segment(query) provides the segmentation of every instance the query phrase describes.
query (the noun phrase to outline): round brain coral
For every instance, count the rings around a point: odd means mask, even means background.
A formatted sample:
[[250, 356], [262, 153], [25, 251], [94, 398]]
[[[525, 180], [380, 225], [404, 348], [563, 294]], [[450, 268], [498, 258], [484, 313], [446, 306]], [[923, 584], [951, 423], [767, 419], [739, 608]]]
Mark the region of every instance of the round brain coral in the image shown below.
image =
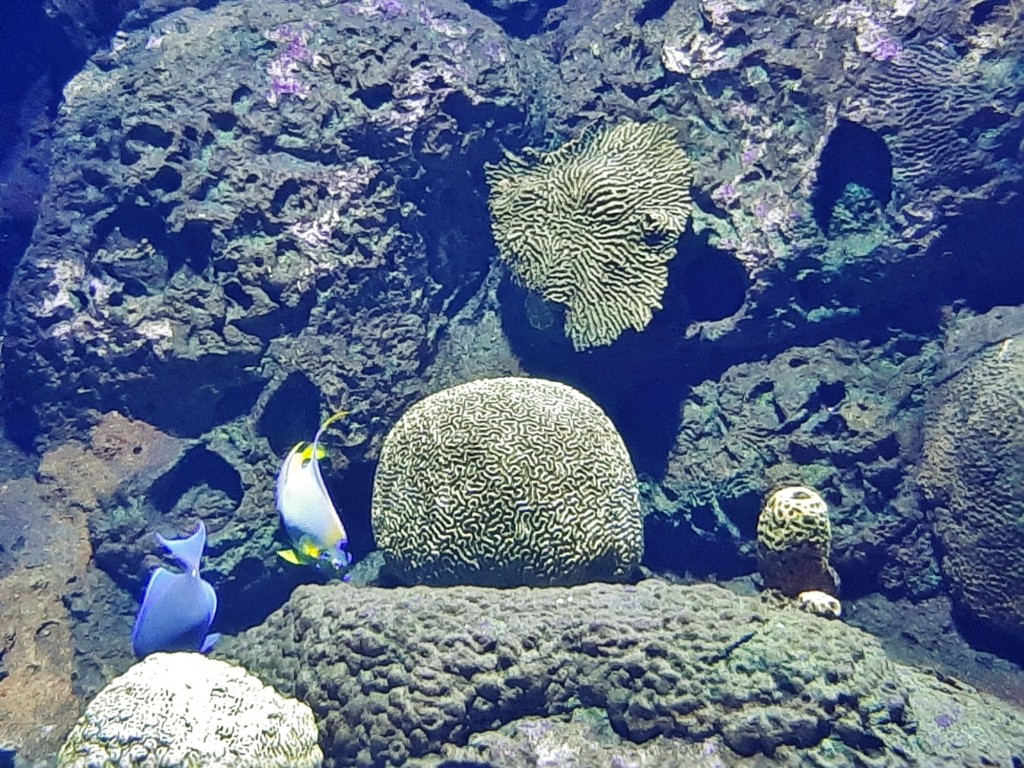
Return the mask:
[[58, 768], [90, 768], [97, 766], [145, 768], [211, 766], [222, 768], [319, 768], [323, 760], [312, 710], [305, 704], [283, 696], [240, 667], [195, 653], [154, 653], [139, 662], [98, 692], [74, 727], [58, 755]]
[[561, 383], [531, 378], [498, 378], [469, 382], [429, 396], [408, 410], [389, 433], [383, 445], [373, 489], [372, 520], [377, 544], [384, 554], [387, 572], [399, 582], [496, 586], [570, 584], [594, 580], [618, 580], [628, 577], [643, 555], [643, 533], [636, 476], [622, 439], [604, 412], [583, 394]]
[[757, 529], [757, 551], [759, 568], [767, 588], [776, 589], [791, 597], [807, 591], [819, 591], [834, 595], [838, 590], [838, 577], [828, 563], [832, 536], [827, 504], [815, 490], [801, 486], [792, 486], [777, 490], [767, 500], [758, 520]]
[[529, 149], [524, 157], [507, 156], [503, 162], [486, 167], [493, 234], [500, 255], [518, 281], [550, 301], [566, 305], [565, 331], [576, 349], [610, 344], [626, 329], [644, 330], [661, 304], [668, 280], [667, 262], [675, 256], [677, 240], [688, 224], [691, 210], [690, 184], [693, 174], [692, 164], [678, 144], [675, 128], [664, 124], [627, 122], [613, 126], [592, 126], [578, 138], [547, 154]]

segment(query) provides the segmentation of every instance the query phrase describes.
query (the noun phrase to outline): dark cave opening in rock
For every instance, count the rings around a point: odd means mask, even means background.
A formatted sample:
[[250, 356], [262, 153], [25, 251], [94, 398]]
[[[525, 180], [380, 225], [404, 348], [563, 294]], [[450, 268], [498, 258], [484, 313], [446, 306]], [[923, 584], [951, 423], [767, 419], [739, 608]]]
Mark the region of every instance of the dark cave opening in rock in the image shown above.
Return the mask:
[[[656, 572], [666, 572], [702, 579], [726, 580], [751, 573], [756, 569], [756, 562], [737, 547], [737, 543], [714, 524], [715, 514], [709, 507], [694, 506], [689, 512], [691, 520], [678, 520], [660, 515], [650, 515], [645, 521], [645, 547], [643, 564]], [[753, 494], [729, 501], [730, 507], [739, 507], [747, 511], [739, 513], [730, 509], [729, 518], [756, 521], [761, 500]], [[745, 539], [750, 540], [755, 536], [752, 525], [750, 531], [743, 531]]]
[[320, 391], [303, 373], [296, 372], [288, 375], [270, 396], [258, 420], [258, 430], [268, 441], [274, 454], [282, 458], [299, 441], [308, 441], [312, 439], [320, 423]]
[[1024, 240], [1024, 217], [1011, 213], [1007, 206], [982, 201], [964, 206], [964, 213], [949, 222], [942, 237], [936, 241], [930, 251], [940, 257], [942, 302], [948, 303], [958, 300], [965, 301], [970, 308], [980, 314], [998, 306], [1024, 304], [1024, 271], [1020, 267], [1020, 245]]
[[[443, 107], [447, 122], [445, 129], [430, 140], [433, 146], [421, 152], [422, 172], [407, 175], [397, 182], [402, 196], [415, 202], [421, 214], [418, 221], [418, 229], [425, 242], [429, 277], [444, 287], [432, 293], [432, 306], [449, 318], [454, 317], [477, 292], [489, 270], [494, 244], [491, 233], [484, 166], [501, 157], [501, 148], [486, 131], [485, 126], [522, 120], [522, 115], [508, 107], [482, 106], [473, 103], [462, 94], [455, 93], [446, 97]], [[448, 145], [458, 145], [455, 136], [480, 133], [483, 140], [467, 143], [456, 152]]]
[[505, 32], [513, 37], [524, 39], [530, 37], [542, 29], [548, 11], [564, 6], [567, 0], [549, 0], [543, 3], [523, 2], [493, 3], [482, 0], [467, 0], [469, 6], [493, 19], [503, 28]]
[[215, 426], [232, 420], [249, 412], [259, 397], [266, 382], [255, 376], [252, 369], [255, 359], [253, 352], [220, 354], [207, 354], [198, 359], [174, 358], [165, 362], [152, 364], [153, 379], [126, 380], [110, 401], [100, 404], [103, 409], [117, 409], [127, 416], [143, 420], [175, 436], [196, 438]]
[[811, 196], [814, 220], [823, 233], [828, 233], [834, 206], [843, 195], [848, 185], [853, 184], [868, 190], [882, 209], [888, 205], [892, 197], [892, 156], [882, 137], [870, 129], [852, 121], [840, 120], [829, 136], [820, 158], [814, 189]]
[[676, 258], [669, 262], [668, 285], [662, 300], [663, 308], [655, 311], [651, 323], [641, 332], [626, 330], [610, 345], [576, 351], [563, 333], [563, 308], [521, 287], [506, 276], [498, 290], [503, 326], [512, 348], [529, 374], [549, 378], [572, 385], [596, 401], [606, 412], [624, 438], [637, 470], [659, 477], [678, 433], [679, 405], [689, 386], [720, 366], [719, 360], [701, 358], [697, 353], [699, 339], [687, 337], [687, 327], [696, 321], [722, 320], [731, 316], [743, 306], [748, 286], [746, 272], [734, 257], [707, 244], [706, 238], [687, 233], [680, 239]]
[[643, 25], [650, 21], [654, 21], [663, 17], [673, 5], [673, 0], [644, 0], [634, 17], [635, 21], [638, 25]]
[[966, 641], [975, 649], [996, 655], [1019, 665], [1024, 665], [1024, 647], [1012, 631], [1005, 631], [992, 626], [990, 622], [979, 621], [967, 610], [960, 606], [954, 605], [953, 616], [957, 629]]
[[375, 549], [371, 518], [373, 480], [376, 469], [376, 462], [352, 462], [346, 468], [342, 477], [334, 476], [329, 473], [324, 477], [325, 484], [338, 512], [349, 538], [348, 549], [357, 561], [362, 560]]
[[[743, 264], [731, 254], [712, 247], [706, 241], [696, 240], [690, 255], [684, 263], [677, 291], [685, 301], [690, 319], [697, 321], [714, 321], [730, 317], [741, 309], [746, 298], [747, 284], [747, 275]], [[667, 290], [666, 299], [672, 299]], [[674, 287], [670, 282], [670, 290]]]
[[1010, 0], [984, 0], [974, 5], [971, 11], [970, 21], [973, 25], [980, 26], [990, 21], [998, 8], [1010, 6]]
[[[222, 494], [237, 507], [242, 501], [242, 483], [237, 471], [221, 456], [204, 447], [196, 447], [190, 451], [169, 471], [155, 480], [149, 490], [148, 497], [154, 509], [163, 514], [170, 512], [180, 500], [190, 489], [200, 486], [205, 486]], [[201, 510], [196, 510], [197, 514], [202, 517]]]

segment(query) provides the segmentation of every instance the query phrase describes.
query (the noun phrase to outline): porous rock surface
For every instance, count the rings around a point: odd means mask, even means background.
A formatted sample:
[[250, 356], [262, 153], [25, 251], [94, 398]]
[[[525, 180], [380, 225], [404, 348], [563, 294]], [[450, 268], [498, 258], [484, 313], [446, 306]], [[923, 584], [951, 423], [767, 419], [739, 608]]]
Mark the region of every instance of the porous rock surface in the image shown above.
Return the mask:
[[496, 590], [476, 587], [379, 589], [348, 585], [299, 587], [290, 601], [264, 624], [225, 642], [218, 653], [241, 663], [275, 687], [308, 703], [316, 715], [327, 766], [384, 766], [439, 753], [448, 745], [466, 745], [475, 735], [523, 718], [567, 715], [577, 709], [604, 709], [613, 730], [626, 742], [645, 742], [658, 736], [677, 741], [687, 755], [694, 744], [712, 741], [726, 765], [771, 758], [780, 766], [837, 759], [848, 765], [888, 759], [890, 765], [975, 765], [986, 759], [1005, 763], [1024, 746], [1024, 714], [966, 686], [889, 662], [872, 636], [846, 626], [707, 585], [682, 586], [649, 579], [634, 586], [599, 584], [562, 588]]
[[[183, 437], [198, 437], [245, 414], [261, 419], [286, 380], [338, 405], [344, 393], [358, 393], [361, 406], [377, 415], [396, 411], [422, 385], [411, 381], [444, 324], [472, 292], [486, 266], [486, 254], [425, 236], [415, 224], [419, 216], [446, 216], [450, 184], [440, 183], [456, 159], [452, 136], [482, 135], [485, 123], [516, 112], [509, 96], [516, 66], [497, 26], [461, 3], [438, 3], [425, 10], [371, 3], [306, 4], [298, 21], [294, 3], [264, 2], [256, 14], [248, 2], [223, 3], [206, 12], [188, 8], [123, 34], [67, 85], [57, 125], [51, 182], [35, 238], [14, 279], [4, 332], [8, 415], [39, 425], [46, 441], [74, 434], [85, 409], [117, 410]], [[317, 424], [313, 423], [246, 436], [246, 448], [263, 455], [284, 450]], [[375, 448], [359, 411], [352, 455]], [[428, 165], [436, 170], [428, 196], [423, 179]], [[378, 440], [385, 429], [374, 420]]]
[[[682, 401], [679, 426], [661, 484], [642, 484], [648, 530], [648, 563], [673, 569], [681, 562], [698, 573], [706, 570], [724, 577], [756, 569], [756, 520], [773, 488], [801, 484], [815, 488], [828, 503], [833, 537], [831, 560], [847, 590], [875, 590], [918, 596], [935, 594], [942, 582], [930, 534], [930, 524], [916, 502], [912, 480], [919, 453], [926, 395], [938, 365], [938, 346], [919, 338], [906, 338], [878, 346], [832, 338], [815, 346], [794, 346], [766, 360], [735, 364], [716, 379], [703, 381]], [[865, 568], [867, 562], [882, 563], [878, 568]]]
[[[937, 593], [943, 584], [927, 523], [914, 498], [913, 467], [919, 455], [925, 393], [938, 353], [928, 338], [941, 316], [939, 307], [964, 298], [984, 304], [994, 294], [1022, 295], [1015, 276], [1022, 220], [1010, 211], [1020, 201], [1021, 168], [1017, 139], [1024, 114], [1019, 53], [1022, 17], [1007, 6], [878, 1], [855, 3], [708, 0], [695, 3], [586, 2], [586, 19], [552, 11], [561, 23], [538, 40], [554, 63], [545, 82], [563, 82], [565, 93], [549, 102], [553, 123], [582, 126], [595, 114], [651, 115], [680, 124], [682, 146], [695, 158], [693, 234], [715, 252], [743, 263], [742, 296], [720, 313], [694, 318], [679, 296], [699, 280], [710, 296], [723, 289], [723, 271], [708, 270], [701, 256], [686, 270], [683, 256], [670, 263], [668, 300], [633, 346], [593, 367], [595, 382], [620, 366], [629, 373], [599, 402], [628, 401], [639, 388], [668, 389], [666, 378], [677, 377], [679, 397], [643, 404], [649, 420], [633, 434], [617, 419], [634, 456], [666, 422], [678, 424], [664, 454], [654, 449], [637, 466], [652, 475], [648, 510], [659, 565], [721, 575], [753, 568], [753, 524], [763, 499], [778, 484], [808, 484], [820, 489], [835, 513], [834, 562], [848, 588], [919, 597]], [[577, 359], [563, 366], [545, 359], [555, 370], [577, 376]], [[868, 559], [885, 561], [880, 570], [861, 567]], [[628, 332], [610, 349], [633, 341]], [[943, 92], [957, 108], [943, 107]]]
[[[965, 318], [948, 330], [945, 377], [931, 394], [923, 460], [918, 476], [925, 505], [942, 546], [941, 566], [951, 585], [956, 610], [973, 628], [1018, 648], [1017, 657], [1024, 658], [1024, 550], [1024, 394], [1024, 333], [1020, 333], [1021, 310], [996, 309], [981, 317]], [[957, 352], [964, 339], [975, 339], [975, 353], [965, 358]], [[978, 349], [978, 340], [989, 341]]]
[[570, 584], [594, 580], [620, 580], [631, 576], [643, 554], [643, 534], [636, 475], [621, 437], [603, 411], [582, 393], [562, 383], [527, 377], [502, 377], [465, 383], [428, 396], [405, 413], [386, 438], [374, 482], [372, 518], [376, 542], [383, 553], [387, 570], [399, 583], [460, 584], [499, 586]]
[[448, 745], [437, 755], [411, 759], [408, 768], [458, 768], [466, 765], [493, 768], [628, 768], [722, 768], [725, 764], [719, 755], [721, 742], [713, 738], [685, 745], [678, 740], [662, 736], [640, 743], [621, 738], [611, 726], [606, 711], [596, 708], [574, 709], [570, 715], [543, 717], [525, 717], [506, 724], [495, 730], [475, 734], [469, 744], [462, 746]]
[[51, 485], [28, 476], [0, 480], [0, 765], [16, 756], [26, 762], [52, 757], [78, 714], [79, 702], [76, 698], [75, 620], [69, 595], [83, 579], [90, 557], [85, 517], [81, 511], [69, 510], [60, 503], [60, 490]]
[[[113, 451], [125, 476], [87, 506], [98, 561], [125, 590], [138, 594], [154, 561], [154, 532], [175, 535], [204, 517], [211, 529], [206, 562], [228, 624], [233, 606], [250, 606], [249, 589], [280, 603], [295, 579], [274, 556], [273, 478], [282, 455], [299, 440], [310, 439], [325, 410], [346, 405], [353, 414], [330, 435], [328, 481], [371, 456], [404, 407], [430, 391], [422, 372], [444, 326], [476, 289], [488, 262], [485, 249], [464, 247], [461, 233], [423, 233], [421, 218], [440, 224], [455, 205], [473, 207], [460, 188], [470, 167], [482, 177], [482, 158], [462, 156], [456, 145], [513, 115], [514, 62], [499, 27], [461, 3], [435, 3], [426, 9], [351, 2], [329, 7], [280, 1], [253, 6], [246, 1], [149, 16], [118, 36], [67, 84], [55, 128], [53, 166], [34, 241], [18, 266], [3, 321], [3, 406], [7, 430], [44, 448], [66, 443], [70, 462]], [[477, 233], [487, 236], [486, 204], [480, 195]], [[369, 526], [346, 522], [369, 547]], [[331, 488], [344, 517], [350, 513], [346, 498]], [[145, 473], [133, 474], [131, 462], [146, 464]], [[111, 428], [111, 412], [125, 417]]]
[[[673, 4], [586, 0], [551, 9], [529, 42], [507, 37], [489, 18], [457, 2], [408, 3], [356, 0], [327, 5], [269, 0], [258, 7], [237, 1], [157, 16], [181, 2], [153, 2], [69, 83], [55, 131], [51, 180], [31, 246], [16, 271], [4, 320], [3, 385], [8, 427], [25, 439], [83, 438], [89, 414], [117, 410], [172, 435], [201, 441], [180, 464], [177, 479], [215, 468], [196, 483], [165, 483], [164, 507], [187, 506], [209, 486], [216, 511], [241, 522], [232, 541], [264, 540], [270, 493], [262, 482], [288, 447], [312, 434], [323, 413], [347, 398], [353, 412], [332, 470], [375, 459], [383, 436], [408, 404], [439, 388], [423, 370], [448, 371], [455, 352], [464, 353], [460, 370], [489, 376], [516, 367], [607, 387], [605, 402], [627, 401], [654, 372], [672, 407], [643, 409], [686, 450], [695, 425], [714, 471], [691, 481], [687, 456], [670, 455], [659, 513], [687, 545], [735, 567], [737, 541], [751, 538], [743, 522], [778, 454], [786, 454], [782, 481], [817, 484], [804, 473], [832, 474], [839, 566], [882, 551], [890, 560], [872, 585], [917, 595], [935, 590], [937, 569], [901, 496], [907, 417], [875, 418], [905, 411], [902, 360], [883, 360], [870, 372], [872, 404], [846, 401], [859, 426], [841, 432], [825, 411], [778, 413], [757, 382], [729, 380], [740, 364], [753, 369], [833, 337], [857, 337], [865, 323], [925, 318], [935, 303], [1005, 270], [1005, 243], [1020, 242], [1018, 218], [998, 214], [1016, 198], [1021, 166], [1013, 161], [1022, 119], [1019, 17], [999, 2], [978, 9], [958, 3], [699, 2]], [[558, 360], [510, 360], [505, 332], [492, 321], [508, 313], [484, 279], [491, 257], [483, 166], [509, 150], [559, 145], [604, 118], [670, 124], [695, 162], [693, 232], [702, 252], [729, 264], [732, 305], [699, 317], [674, 288], [722, 286], [700, 258], [670, 279], [665, 305], [641, 336], [671, 315], [670, 333], [591, 375], [573, 353]], [[280, 575], [279, 565], [250, 551], [225, 566], [233, 585], [265, 586]], [[701, 397], [678, 402], [692, 387], [729, 389], [718, 402], [729, 423], [686, 424], [687, 408], [703, 409]], [[859, 189], [814, 200], [815, 186], [847, 181]], [[847, 153], [828, 149], [848, 134], [862, 139]], [[953, 181], [920, 170], [937, 164], [957, 170]], [[882, 181], [857, 176], [863, 166], [880, 169]], [[754, 433], [753, 449], [726, 446]], [[864, 455], [871, 466], [862, 478], [853, 468]], [[131, 512], [115, 502], [106, 511], [111, 518]], [[955, 109], [936, 109], [947, 93]]]

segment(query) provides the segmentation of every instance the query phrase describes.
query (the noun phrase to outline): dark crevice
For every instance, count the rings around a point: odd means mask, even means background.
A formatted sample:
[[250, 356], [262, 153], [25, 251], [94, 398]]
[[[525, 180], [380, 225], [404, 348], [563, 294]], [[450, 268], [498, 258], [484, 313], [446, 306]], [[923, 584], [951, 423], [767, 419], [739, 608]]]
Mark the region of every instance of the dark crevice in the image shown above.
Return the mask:
[[208, 355], [192, 360], [176, 357], [162, 363], [141, 352], [139, 359], [126, 358], [123, 363], [126, 367], [147, 365], [151, 372], [151, 379], [137, 382], [127, 382], [115, 392], [105, 392], [107, 396], [116, 398], [116, 402], [107, 401], [102, 404], [104, 408], [115, 408], [132, 417], [141, 419], [166, 432], [181, 437], [198, 437], [218, 424], [247, 413], [254, 404], [261, 389], [260, 379], [252, 373], [252, 367], [258, 360], [259, 350], [241, 354]]
[[744, 266], [730, 253], [710, 247], [705, 243], [698, 243], [694, 253], [683, 268], [680, 283], [680, 291], [686, 297], [690, 316], [697, 321], [707, 321], [720, 320], [731, 316], [741, 309], [746, 299], [747, 277]]
[[283, 456], [298, 442], [311, 440], [317, 429], [320, 421], [320, 394], [318, 389], [303, 373], [292, 373], [287, 376], [269, 398], [258, 421], [258, 430], [269, 442], [273, 453], [278, 456]]
[[848, 120], [841, 120], [830, 135], [821, 155], [814, 190], [811, 197], [815, 221], [823, 233], [828, 233], [834, 207], [851, 183], [868, 190], [882, 209], [888, 205], [892, 196], [892, 157], [881, 136], [868, 128]]
[[243, 492], [241, 480], [237, 472], [224, 458], [204, 447], [196, 447], [191, 450], [171, 469], [153, 482], [148, 492], [149, 500], [155, 510], [162, 514], [170, 512], [185, 494], [191, 489], [204, 485], [213, 490], [220, 491], [232, 501], [236, 506], [241, 503]]
[[567, 0], [545, 0], [545, 2], [497, 3], [485, 0], [467, 0], [469, 6], [493, 19], [503, 28], [506, 33], [516, 38], [525, 39], [541, 31], [548, 11], [564, 6]]
[[375, 110], [393, 100], [394, 96], [394, 91], [389, 83], [362, 88], [354, 91], [353, 95], [357, 99], [368, 109]]
[[669, 278], [661, 309], [655, 312], [652, 321], [642, 333], [626, 329], [612, 345], [576, 352], [563, 332], [564, 306], [548, 302], [505, 278], [499, 288], [503, 326], [514, 351], [531, 374], [565, 382], [588, 394], [606, 411], [623, 436], [637, 468], [656, 477], [663, 469], [669, 450], [676, 440], [679, 400], [691, 384], [707, 376], [708, 363], [695, 354], [696, 342], [686, 338], [687, 326], [698, 320], [723, 320], [742, 307], [747, 288], [746, 273], [731, 255], [710, 247], [704, 238], [687, 233], [680, 240], [677, 257], [669, 262]]
[[970, 19], [972, 25], [977, 26], [981, 26], [990, 20], [994, 14], [997, 8], [1004, 7], [1009, 5], [1009, 0], [984, 0], [972, 8]]
[[639, 25], [662, 18], [673, 5], [673, 0], [644, 0], [639, 10], [634, 17], [635, 22]]

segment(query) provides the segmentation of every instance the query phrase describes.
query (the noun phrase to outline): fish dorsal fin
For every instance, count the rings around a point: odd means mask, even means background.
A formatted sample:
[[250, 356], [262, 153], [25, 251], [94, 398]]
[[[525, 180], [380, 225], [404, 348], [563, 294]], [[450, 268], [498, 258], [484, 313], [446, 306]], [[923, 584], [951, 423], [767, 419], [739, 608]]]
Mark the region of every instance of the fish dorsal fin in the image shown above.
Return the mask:
[[314, 472], [318, 486], [323, 494], [329, 498], [319, 467], [319, 460], [326, 452], [321, 455], [320, 439], [326, 429], [334, 422], [348, 415], [349, 411], [339, 410], [330, 416], [322, 423], [315, 436], [310, 449], [311, 455], [314, 459]]
[[200, 520], [196, 531], [191, 535], [182, 539], [168, 539], [156, 533], [157, 541], [168, 550], [173, 558], [178, 561], [187, 572], [198, 571], [201, 558], [206, 542], [206, 530], [204, 522]]

